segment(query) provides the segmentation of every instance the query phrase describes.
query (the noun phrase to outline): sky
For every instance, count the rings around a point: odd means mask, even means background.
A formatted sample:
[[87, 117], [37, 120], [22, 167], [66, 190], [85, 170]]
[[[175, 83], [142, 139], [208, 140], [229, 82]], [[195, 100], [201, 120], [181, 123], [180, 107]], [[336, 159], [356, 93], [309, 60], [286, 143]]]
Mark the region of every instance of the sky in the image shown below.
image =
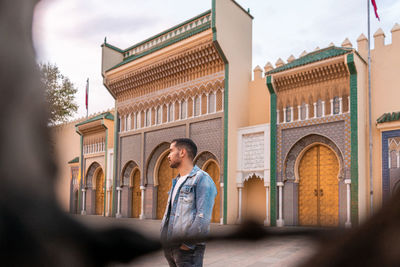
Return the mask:
[[[145, 1], [139, 0], [42, 0], [35, 9], [33, 31], [37, 62], [48, 62], [57, 65], [62, 73], [72, 81], [77, 89], [76, 102], [79, 107], [75, 119], [86, 116], [85, 99], [86, 81], [89, 77], [89, 114], [101, 112], [114, 107], [114, 100], [102, 83], [101, 68], [101, 45], [107, 36], [107, 42], [122, 49], [127, 48], [139, 42], [210, 9], [212, 0], [149, 0]], [[280, 58], [286, 63], [291, 54], [298, 58], [303, 51], [312, 52], [316, 47], [323, 48], [332, 43], [339, 47], [346, 37], [357, 48], [356, 40], [362, 32], [367, 37], [367, 0], [309, 0], [305, 1], [291, 0], [270, 1], [266, 0], [236, 0], [245, 10], [250, 9], [250, 13], [253, 17], [253, 69], [258, 65], [262, 67], [268, 62], [274, 63]], [[380, 22], [376, 19], [371, 4], [371, 48], [373, 48], [373, 34], [381, 27], [386, 35], [385, 44], [391, 43], [391, 30], [396, 23], [400, 23], [400, 0], [376, 0]]]

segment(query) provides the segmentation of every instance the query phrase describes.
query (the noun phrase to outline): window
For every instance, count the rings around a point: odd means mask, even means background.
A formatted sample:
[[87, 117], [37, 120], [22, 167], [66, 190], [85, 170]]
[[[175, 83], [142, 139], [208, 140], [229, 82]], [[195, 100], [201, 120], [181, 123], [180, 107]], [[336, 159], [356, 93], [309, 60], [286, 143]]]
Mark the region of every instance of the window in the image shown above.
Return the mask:
[[182, 119], [186, 119], [187, 115], [187, 100], [185, 100], [181, 102], [180, 109], [180, 118]]
[[209, 93], [208, 100], [209, 104], [208, 105], [208, 113], [212, 113], [216, 112], [216, 95], [215, 93], [211, 93], [210, 95]]
[[151, 126], [151, 110], [149, 109], [147, 109], [145, 115], [145, 125], [146, 127]]
[[194, 116], [199, 116], [200, 114], [200, 97], [198, 96], [196, 96], [194, 100]]
[[286, 107], [286, 122], [291, 122], [291, 108], [290, 107]]
[[340, 102], [339, 97], [334, 97], [333, 102], [333, 114], [339, 114], [340, 110]]
[[157, 109], [156, 116], [156, 124], [161, 124], [162, 122], [162, 109], [160, 105]]
[[172, 122], [174, 119], [173, 105], [171, 102], [168, 106], [168, 122]]

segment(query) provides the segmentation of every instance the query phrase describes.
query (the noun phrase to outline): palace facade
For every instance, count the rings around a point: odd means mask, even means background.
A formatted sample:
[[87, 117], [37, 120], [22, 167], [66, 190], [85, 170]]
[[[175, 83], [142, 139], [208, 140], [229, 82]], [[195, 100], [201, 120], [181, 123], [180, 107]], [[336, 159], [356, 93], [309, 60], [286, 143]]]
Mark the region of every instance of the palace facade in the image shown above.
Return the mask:
[[[384, 44], [384, 31], [378, 30], [374, 36], [375, 45], [371, 53], [371, 128], [369, 128], [367, 39], [362, 34], [357, 40], [357, 50], [347, 39], [339, 46], [332, 45], [309, 53], [305, 52], [297, 58], [290, 56], [286, 62], [279, 59], [274, 66], [268, 62], [263, 70], [258, 66], [252, 71], [252, 16], [233, 0], [213, 0], [210, 10], [126, 49], [117, 48], [106, 41], [102, 44], [102, 74], [105, 86], [116, 101], [114, 109], [83, 120], [54, 127], [55, 145], [63, 156], [61, 182], [57, 192], [65, 208], [74, 213], [145, 219], [160, 219], [164, 211], [171, 182], [176, 173], [168, 164], [167, 157], [171, 140], [180, 137], [192, 138], [199, 147], [194, 163], [210, 174], [218, 190], [211, 222], [220, 223], [239, 223], [248, 217], [267, 225], [353, 226], [363, 220], [371, 211], [370, 199], [377, 210], [400, 185], [400, 105], [396, 99], [400, 96], [398, 71], [400, 67], [400, 27], [397, 23], [392, 30], [392, 44]], [[372, 159], [369, 158], [369, 129], [372, 134]], [[371, 184], [370, 167], [373, 171]]]

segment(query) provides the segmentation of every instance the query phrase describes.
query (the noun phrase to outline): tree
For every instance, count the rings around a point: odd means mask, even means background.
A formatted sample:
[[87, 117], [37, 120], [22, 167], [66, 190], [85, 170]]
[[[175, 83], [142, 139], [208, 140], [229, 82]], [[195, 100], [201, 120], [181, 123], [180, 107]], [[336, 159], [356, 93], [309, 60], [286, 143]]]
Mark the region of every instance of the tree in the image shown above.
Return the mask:
[[47, 102], [49, 106], [49, 123], [52, 125], [59, 123], [64, 122], [73, 115], [77, 111], [78, 107], [74, 101], [77, 90], [69, 79], [69, 78], [61, 74], [57, 66], [49, 63], [40, 63], [39, 66], [41, 75], [41, 79], [44, 84], [46, 88], [45, 96]]

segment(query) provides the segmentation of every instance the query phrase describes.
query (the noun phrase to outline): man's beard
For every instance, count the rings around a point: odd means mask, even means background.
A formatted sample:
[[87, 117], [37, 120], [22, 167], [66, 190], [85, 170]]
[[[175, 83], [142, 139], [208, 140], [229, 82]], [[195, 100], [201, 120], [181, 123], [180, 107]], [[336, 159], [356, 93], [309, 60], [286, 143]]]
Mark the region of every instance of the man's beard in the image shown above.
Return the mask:
[[179, 161], [170, 161], [170, 168], [175, 168], [179, 167], [181, 162]]

